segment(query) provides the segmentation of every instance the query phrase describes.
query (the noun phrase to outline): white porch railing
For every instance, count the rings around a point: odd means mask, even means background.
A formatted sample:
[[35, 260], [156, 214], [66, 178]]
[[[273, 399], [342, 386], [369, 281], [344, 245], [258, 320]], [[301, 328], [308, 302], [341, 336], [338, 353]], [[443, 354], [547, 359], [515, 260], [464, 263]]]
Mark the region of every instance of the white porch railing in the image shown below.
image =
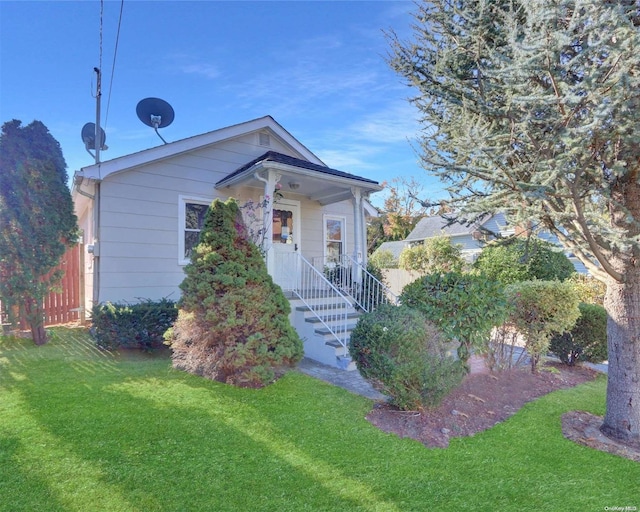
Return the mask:
[[296, 285], [290, 290], [309, 310], [344, 349], [344, 356], [348, 356], [348, 344], [347, 340], [349, 312], [353, 310], [353, 305], [344, 294], [307, 260], [301, 254], [297, 252], [290, 254], [279, 262], [286, 264], [290, 273], [297, 269]]
[[321, 268], [324, 275], [331, 283], [354, 301], [361, 310], [368, 312], [385, 303], [398, 304], [399, 298], [383, 283], [368, 271], [362, 265], [349, 255], [344, 254], [337, 260], [327, 260], [323, 258], [314, 258], [314, 268]]

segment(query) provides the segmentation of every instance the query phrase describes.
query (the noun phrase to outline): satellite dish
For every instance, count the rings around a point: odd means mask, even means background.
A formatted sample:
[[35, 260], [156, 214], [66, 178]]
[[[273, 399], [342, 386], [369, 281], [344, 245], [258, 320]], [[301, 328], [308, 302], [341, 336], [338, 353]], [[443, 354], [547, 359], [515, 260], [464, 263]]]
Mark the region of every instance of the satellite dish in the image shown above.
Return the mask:
[[142, 100], [137, 104], [136, 111], [138, 118], [146, 125], [154, 128], [155, 131], [165, 144], [167, 143], [158, 132], [158, 128], [163, 128], [170, 125], [173, 122], [175, 114], [173, 109], [169, 103], [159, 98], [147, 98]]
[[[91, 122], [84, 125], [81, 131], [81, 138], [85, 145], [86, 150], [93, 156], [94, 156], [89, 150], [96, 150], [96, 124]], [[105, 145], [106, 139], [106, 134], [102, 128], [100, 128], [100, 144], [99, 146], [100, 150], [105, 150], [109, 148]]]

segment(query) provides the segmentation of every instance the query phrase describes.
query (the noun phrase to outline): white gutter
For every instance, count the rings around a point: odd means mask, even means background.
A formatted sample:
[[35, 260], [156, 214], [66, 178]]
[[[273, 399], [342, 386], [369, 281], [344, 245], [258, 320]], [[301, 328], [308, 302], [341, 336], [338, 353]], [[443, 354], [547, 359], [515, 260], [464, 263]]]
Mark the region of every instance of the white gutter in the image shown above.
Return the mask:
[[373, 191], [379, 191], [384, 188], [374, 182], [372, 182], [338, 176], [329, 172], [324, 172], [316, 170], [305, 169], [300, 167], [270, 161], [268, 162], [260, 162], [239, 174], [224, 182], [218, 186], [227, 187], [235, 185], [243, 181], [252, 174], [255, 176], [258, 171], [263, 170], [273, 170], [284, 174], [289, 173], [317, 179], [320, 175], [335, 183], [369, 189]]

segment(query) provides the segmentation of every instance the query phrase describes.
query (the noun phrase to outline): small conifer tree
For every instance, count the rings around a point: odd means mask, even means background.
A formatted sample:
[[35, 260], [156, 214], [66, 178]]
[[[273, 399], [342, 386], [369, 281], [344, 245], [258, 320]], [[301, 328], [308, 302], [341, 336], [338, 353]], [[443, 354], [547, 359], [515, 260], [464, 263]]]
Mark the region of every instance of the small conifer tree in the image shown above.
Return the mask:
[[172, 347], [174, 367], [218, 381], [245, 387], [261, 387], [271, 382], [281, 374], [286, 367], [295, 365], [303, 355], [302, 342], [288, 320], [290, 306], [282, 291], [271, 278], [257, 246], [248, 239], [239, 208], [235, 200], [231, 199], [226, 202], [215, 200], [208, 210], [198, 246], [194, 250], [191, 263], [185, 267], [186, 276], [180, 287], [183, 293], [178, 319], [167, 336]]

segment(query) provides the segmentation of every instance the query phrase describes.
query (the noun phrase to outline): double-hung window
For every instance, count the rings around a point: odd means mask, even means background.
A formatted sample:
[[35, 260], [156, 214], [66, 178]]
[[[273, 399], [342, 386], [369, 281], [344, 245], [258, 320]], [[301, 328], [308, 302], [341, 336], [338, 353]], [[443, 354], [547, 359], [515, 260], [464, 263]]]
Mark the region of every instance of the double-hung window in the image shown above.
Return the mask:
[[341, 257], [346, 251], [346, 240], [345, 227], [346, 221], [345, 217], [325, 215], [324, 218], [325, 252], [325, 263], [336, 263], [341, 261]]
[[201, 230], [202, 230], [207, 210], [212, 200], [208, 199], [181, 197], [179, 208], [179, 263], [183, 265], [189, 263], [194, 249], [198, 242]]

